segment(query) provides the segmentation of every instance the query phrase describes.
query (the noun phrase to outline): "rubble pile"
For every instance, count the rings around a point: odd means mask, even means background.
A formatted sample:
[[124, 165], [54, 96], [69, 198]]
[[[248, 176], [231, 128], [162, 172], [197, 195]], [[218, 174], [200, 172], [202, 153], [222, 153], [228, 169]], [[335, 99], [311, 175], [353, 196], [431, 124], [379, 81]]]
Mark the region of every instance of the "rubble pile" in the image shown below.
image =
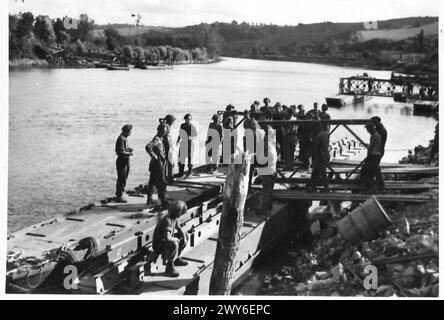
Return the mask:
[[[340, 237], [335, 226], [337, 221], [351, 209], [345, 209], [338, 215], [332, 214], [327, 206], [323, 213], [310, 218], [311, 247], [296, 248], [297, 243], [287, 251], [285, 265], [277, 270], [266, 273], [260, 293], [265, 295], [336, 296], [394, 296], [409, 297], [438, 296], [439, 273], [438, 258], [438, 190], [433, 190], [427, 193], [434, 195], [434, 200], [422, 205], [407, 206], [399, 210], [400, 206], [385, 209], [393, 223], [387, 230], [383, 231], [377, 239], [353, 244], [348, 243]], [[376, 275], [376, 279], [366, 281], [370, 274]], [[376, 270], [376, 274], [372, 274], [371, 270]]]

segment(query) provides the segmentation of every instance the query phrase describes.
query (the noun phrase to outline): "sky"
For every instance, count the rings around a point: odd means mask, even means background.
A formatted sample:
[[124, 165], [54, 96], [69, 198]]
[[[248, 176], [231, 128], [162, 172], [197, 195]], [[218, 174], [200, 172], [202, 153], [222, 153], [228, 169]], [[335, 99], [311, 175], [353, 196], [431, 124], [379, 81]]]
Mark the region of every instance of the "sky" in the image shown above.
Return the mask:
[[303, 1], [299, 0], [105, 0], [9, 0], [9, 12], [14, 13], [30, 11], [35, 15], [41, 14], [50, 16], [51, 18], [67, 16], [75, 18], [82, 13], [87, 13], [97, 24], [118, 23], [136, 23], [131, 13], [142, 14], [141, 24], [147, 25], [176, 27], [201, 23], [224, 22], [235, 20], [239, 22], [270, 23], [281, 25], [295, 25], [299, 23], [309, 23], [329, 21], [336, 22], [354, 22], [380, 20], [395, 18], [415, 16], [439, 16], [439, 0], [307, 0]]

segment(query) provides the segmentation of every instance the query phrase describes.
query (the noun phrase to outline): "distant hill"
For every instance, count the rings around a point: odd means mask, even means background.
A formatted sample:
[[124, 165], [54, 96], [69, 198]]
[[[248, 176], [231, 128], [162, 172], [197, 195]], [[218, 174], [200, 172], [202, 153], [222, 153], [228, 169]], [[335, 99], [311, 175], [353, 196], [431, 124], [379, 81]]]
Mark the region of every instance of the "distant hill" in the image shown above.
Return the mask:
[[219, 55], [234, 57], [294, 61], [313, 62], [376, 68], [404, 68], [408, 70], [420, 69], [424, 71], [438, 72], [438, 17], [411, 17], [378, 21], [378, 30], [368, 30], [368, 24], [362, 22], [344, 23], [335, 23], [327, 21], [319, 23], [280, 26], [271, 24], [251, 24], [244, 22], [221, 23], [217, 22], [210, 24], [204, 23], [177, 28], [170, 27], [123, 24], [93, 25], [94, 23], [86, 23], [76, 30], [65, 30], [61, 19], [53, 20], [52, 34], [45, 24], [34, 22], [33, 14], [27, 13], [20, 16], [9, 15], [10, 35], [10, 58], [29, 57], [29, 52], [26, 48], [26, 39], [35, 36], [49, 46], [59, 45], [72, 46], [83, 54], [93, 52], [114, 52], [126, 48], [129, 57], [133, 51], [143, 52], [154, 60], [165, 55], [165, 50], [177, 53], [187, 53], [186, 57], [201, 57], [202, 51], [209, 59], [216, 60]]
[[[368, 41], [376, 39], [382, 39], [394, 41], [400, 41], [417, 36], [423, 30], [424, 37], [438, 37], [438, 17], [408, 17], [406, 18], [378, 21], [378, 30], [366, 30], [363, 23], [337, 23], [327, 22], [308, 24], [299, 24], [295, 26], [259, 25], [253, 25], [245, 23], [224, 23], [202, 24], [178, 28], [174, 28], [147, 26], [139, 26], [138, 31], [135, 25], [111, 25], [123, 36], [135, 38], [138, 34], [143, 40], [138, 42], [149, 44], [159, 45], [158, 41], [165, 41], [169, 45], [177, 45], [177, 41], [186, 47], [188, 43], [202, 43], [203, 34], [211, 34], [219, 54], [228, 56], [241, 57], [264, 57], [271, 56], [282, 57], [295, 56], [303, 54], [312, 54], [314, 50], [321, 54], [329, 49], [325, 50], [321, 48], [323, 44], [335, 51], [337, 46]], [[103, 36], [103, 29], [107, 26], [97, 26], [93, 33], [97, 36]]]
[[389, 29], [375, 30], [371, 30], [357, 31], [355, 41], [361, 42], [368, 41], [374, 39], [386, 39], [399, 41], [408, 38], [413, 37], [419, 34], [423, 30], [425, 36], [437, 36], [439, 27], [437, 22], [436, 22], [422, 26], [409, 28]]
[[134, 36], [138, 34], [142, 34], [152, 30], [164, 30], [168, 28], [156, 26], [142, 26], [136, 27], [135, 25], [125, 24], [111, 24], [107, 25], [96, 25], [93, 31], [93, 36], [96, 37], [104, 37], [104, 33], [103, 32], [109, 25], [118, 31], [120, 35], [125, 36]]

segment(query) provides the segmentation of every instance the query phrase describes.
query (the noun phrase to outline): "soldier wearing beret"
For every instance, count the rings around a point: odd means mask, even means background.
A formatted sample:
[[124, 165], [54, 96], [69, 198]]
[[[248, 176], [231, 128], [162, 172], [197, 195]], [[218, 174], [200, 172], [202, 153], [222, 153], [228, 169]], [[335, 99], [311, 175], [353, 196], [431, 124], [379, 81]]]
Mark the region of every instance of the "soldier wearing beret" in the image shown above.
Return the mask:
[[124, 188], [125, 190], [126, 183], [130, 168], [130, 156], [132, 156], [133, 149], [128, 146], [127, 137], [131, 135], [132, 125], [128, 124], [122, 127], [122, 132], [118, 137], [116, 141], [115, 147], [115, 151], [117, 155], [116, 164], [117, 175], [116, 190], [116, 202], [126, 203], [127, 201], [123, 196]]

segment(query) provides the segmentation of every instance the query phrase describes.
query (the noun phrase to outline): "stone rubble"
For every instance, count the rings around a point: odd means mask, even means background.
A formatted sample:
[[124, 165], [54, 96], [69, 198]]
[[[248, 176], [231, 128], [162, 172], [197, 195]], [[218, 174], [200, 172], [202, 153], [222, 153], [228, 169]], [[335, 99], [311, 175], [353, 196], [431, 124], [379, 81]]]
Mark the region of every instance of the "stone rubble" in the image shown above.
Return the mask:
[[[310, 222], [309, 228], [311, 232], [311, 246], [302, 247], [296, 243], [287, 250], [285, 264], [276, 271], [267, 272], [260, 294], [269, 295], [327, 296], [390, 297], [437, 297], [439, 292], [438, 239], [439, 218], [438, 213], [438, 190], [432, 190], [427, 193], [434, 195], [434, 200], [422, 205], [401, 206], [402, 210], [397, 207], [387, 207], [386, 210], [393, 222], [392, 226], [383, 232], [374, 240], [353, 245], [340, 238], [334, 223], [351, 209], [346, 209], [338, 216], [328, 212], [330, 208], [326, 207], [323, 214], [317, 214]], [[369, 265], [375, 265], [377, 269], [377, 287], [365, 289], [364, 280], [368, 274], [365, 268]]]

